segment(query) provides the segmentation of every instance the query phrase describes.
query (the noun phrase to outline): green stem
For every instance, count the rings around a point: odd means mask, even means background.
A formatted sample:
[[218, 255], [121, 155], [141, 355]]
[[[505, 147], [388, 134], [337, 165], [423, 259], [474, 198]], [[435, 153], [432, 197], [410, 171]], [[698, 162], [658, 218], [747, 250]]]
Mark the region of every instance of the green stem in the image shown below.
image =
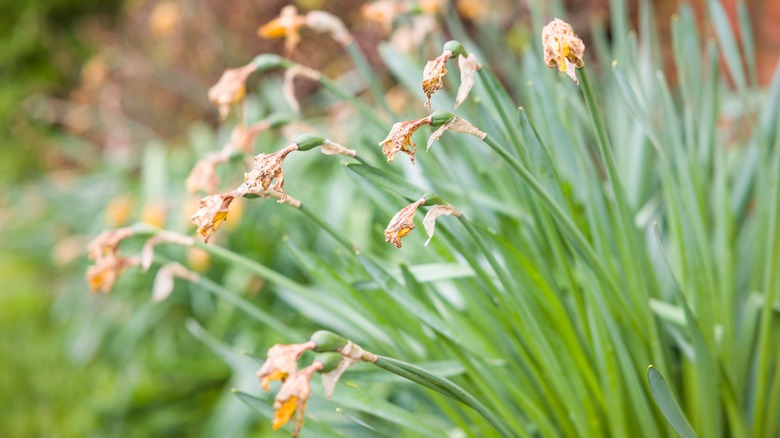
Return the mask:
[[352, 244], [326, 222], [321, 219], [320, 216], [315, 213], [302, 204], [298, 209], [300, 211], [308, 218], [318, 225], [344, 247], [351, 252], [356, 252], [355, 245]]
[[495, 79], [495, 77], [488, 71], [486, 67], [484, 67], [478, 71], [478, 73], [492, 101], [498, 112], [503, 124], [506, 128], [512, 142], [517, 150], [522, 150], [522, 143], [515, 129], [517, 124], [512, 122], [513, 119], [506, 112], [505, 107], [496, 93], [496, 88], [500, 86]]
[[350, 43], [344, 46], [349, 55], [367, 81], [369, 86], [377, 101], [388, 114], [393, 114], [385, 99], [384, 93], [374, 72], [371, 68], [363, 52], [354, 38]]
[[351, 93], [338, 85], [333, 81], [322, 74], [317, 81], [322, 86], [341, 99], [350, 103], [364, 116], [368, 118], [374, 125], [384, 130], [388, 129], [388, 124], [380, 118], [375, 109], [356, 97]]
[[507, 427], [503, 420], [498, 417], [474, 396], [455, 383], [445, 378], [436, 375], [420, 367], [395, 359], [383, 356], [377, 356], [377, 360], [373, 363], [377, 366], [416, 383], [431, 389], [456, 400], [472, 408], [485, 418], [499, 433], [503, 437], [512, 437], [517, 435]]

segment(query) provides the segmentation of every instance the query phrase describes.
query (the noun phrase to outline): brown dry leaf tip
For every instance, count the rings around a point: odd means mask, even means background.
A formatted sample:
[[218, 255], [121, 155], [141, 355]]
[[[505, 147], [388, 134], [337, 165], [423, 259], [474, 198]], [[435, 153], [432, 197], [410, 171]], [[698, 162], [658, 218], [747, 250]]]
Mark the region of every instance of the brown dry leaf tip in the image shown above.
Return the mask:
[[229, 158], [228, 154], [220, 152], [210, 154], [197, 162], [191, 171], [185, 182], [188, 193], [194, 193], [198, 191], [202, 191], [209, 194], [217, 193], [220, 180], [216, 172], [216, 167], [220, 164], [227, 161]]
[[347, 369], [353, 364], [361, 362], [376, 362], [377, 356], [348, 340], [346, 345], [337, 350], [342, 356], [342, 359], [334, 370], [322, 374], [322, 381], [326, 398], [331, 399], [337, 383], [340, 378]]
[[277, 202], [283, 204], [286, 200], [287, 196], [284, 190], [284, 174], [281, 165], [285, 158], [292, 152], [300, 148], [295, 143], [281, 150], [271, 154], [260, 154], [254, 157], [254, 166], [249, 172], [244, 175], [244, 184], [248, 193], [255, 194], [259, 194], [264, 192], [271, 187], [271, 183], [275, 180], [272, 190], [278, 192], [281, 196]]
[[474, 84], [476, 71], [481, 70], [481, 64], [477, 61], [476, 57], [473, 53], [466, 56], [462, 55], [458, 57], [458, 63], [461, 76], [461, 81], [456, 99], [455, 108], [458, 108], [462, 102], [464, 102], [468, 95]]
[[289, 379], [285, 381], [276, 396], [273, 405], [275, 411], [272, 426], [275, 431], [282, 427], [291, 419], [293, 414], [297, 412], [296, 421], [292, 433], [292, 437], [297, 437], [302, 429], [306, 407], [311, 394], [310, 382], [312, 377], [315, 372], [322, 370], [323, 366], [322, 362], [316, 362], [311, 365], [298, 371], [292, 373]]
[[435, 205], [426, 214], [423, 221], [424, 229], [429, 237], [425, 244], [426, 247], [430, 242], [433, 236], [435, 229], [435, 223], [438, 218], [443, 215], [452, 215], [456, 217], [460, 217], [462, 212], [449, 205]]
[[424, 198], [422, 198], [417, 201], [401, 209], [391, 220], [384, 232], [386, 241], [393, 244], [398, 248], [402, 248], [401, 239], [410, 233], [415, 227], [413, 221], [415, 215], [418, 207], [426, 202]]
[[378, 143], [383, 146], [382, 151], [387, 157], [387, 163], [392, 162], [395, 154], [399, 152], [403, 152], [410, 156], [413, 165], [415, 161], [414, 156], [416, 145], [412, 140], [412, 136], [422, 125], [431, 124], [432, 120], [430, 116], [425, 118], [395, 123], [392, 128], [386, 139]]
[[277, 344], [273, 346], [268, 350], [266, 360], [262, 366], [257, 372], [257, 375], [260, 380], [262, 388], [266, 391], [270, 390], [269, 382], [275, 380], [280, 380], [283, 382], [297, 370], [297, 360], [305, 351], [314, 349], [316, 346], [315, 342], [310, 341], [302, 344]]
[[295, 113], [300, 113], [300, 107], [296, 97], [295, 96], [294, 79], [298, 76], [306, 77], [317, 82], [323, 74], [319, 71], [311, 68], [296, 64], [285, 71], [283, 82], [283, 96]]
[[424, 68], [422, 84], [422, 88], [426, 96], [425, 107], [431, 108], [430, 99], [433, 93], [443, 88], [443, 82], [442, 77], [447, 73], [446, 64], [448, 60], [452, 58], [453, 52], [449, 50], [445, 50], [441, 55], [434, 59], [427, 62]]
[[354, 39], [344, 24], [343, 21], [334, 15], [323, 11], [311, 11], [306, 14], [305, 18], [307, 26], [313, 30], [318, 32], [329, 33], [333, 39], [343, 46], [345, 46], [353, 42]]
[[218, 107], [221, 119], [225, 119], [229, 113], [231, 105], [242, 101], [245, 95], [245, 82], [249, 75], [255, 71], [256, 67], [253, 62], [238, 68], [225, 70], [217, 83], [208, 90], [208, 97], [212, 103]]
[[152, 301], [157, 302], [164, 301], [173, 291], [175, 278], [179, 278], [191, 282], [195, 282], [199, 280], [199, 276], [182, 265], [174, 262], [166, 265], [161, 268], [155, 277], [152, 293]]
[[161, 244], [175, 244], [185, 246], [191, 246], [195, 244], [194, 238], [169, 231], [161, 231], [156, 235], [148, 239], [143, 246], [140, 259], [142, 271], [146, 272], [151, 266], [154, 255], [154, 246]]
[[206, 244], [210, 238], [219, 228], [226, 219], [229, 212], [229, 207], [231, 203], [235, 198], [234, 192], [206, 196], [199, 201], [198, 209], [191, 218], [192, 222], [196, 225], [198, 234], [203, 238]]
[[280, 15], [258, 29], [258, 36], [267, 39], [285, 38], [285, 50], [288, 54], [292, 52], [300, 41], [300, 29], [306, 22], [306, 17], [298, 14], [297, 8], [293, 5], [287, 5], [280, 10]]
[[354, 157], [358, 154], [355, 150], [349, 149], [343, 146], [328, 139], [326, 139], [320, 147], [320, 151], [325, 155], [344, 155]]
[[584, 64], [583, 58], [585, 47], [581, 39], [575, 34], [571, 25], [557, 18], [544, 26], [542, 32], [542, 39], [544, 54], [544, 62], [551, 68], [557, 66], [560, 72], [564, 72], [578, 85], [579, 81], [576, 75], [575, 68], [582, 68]]
[[432, 133], [427, 142], [427, 151], [434, 142], [439, 140], [445, 131], [450, 130], [467, 134], [472, 135], [482, 140], [486, 139], [487, 134], [474, 126], [464, 119], [454, 116], [452, 118], [441, 126], [433, 133]]

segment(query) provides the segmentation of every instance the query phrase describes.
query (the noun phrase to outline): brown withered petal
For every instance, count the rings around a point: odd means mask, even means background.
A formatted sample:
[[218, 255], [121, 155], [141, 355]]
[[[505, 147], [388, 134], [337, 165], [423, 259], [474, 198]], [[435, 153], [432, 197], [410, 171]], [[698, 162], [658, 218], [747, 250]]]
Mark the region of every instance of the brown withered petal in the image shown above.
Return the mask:
[[216, 167], [220, 164], [227, 161], [229, 157], [228, 154], [220, 152], [221, 153], [213, 153], [198, 161], [193, 168], [185, 181], [186, 188], [189, 193], [194, 193], [198, 191], [202, 191], [209, 194], [213, 194], [217, 192], [220, 179], [216, 172]]
[[229, 156], [230, 153], [234, 151], [249, 154], [253, 152], [254, 148], [254, 142], [259, 133], [269, 128], [270, 124], [267, 120], [263, 120], [252, 125], [247, 126], [242, 124], [238, 125], [232, 130], [230, 138], [228, 142], [224, 147], [222, 153]]
[[274, 430], [278, 430], [288, 422], [294, 413], [297, 413], [296, 418], [296, 422], [293, 428], [292, 436], [297, 437], [302, 429], [306, 407], [311, 394], [310, 382], [314, 373], [321, 370], [323, 365], [319, 362], [315, 362], [314, 364], [293, 373], [283, 384], [276, 396], [274, 402], [274, 408], [275, 412], [272, 426]]
[[230, 105], [239, 102], [243, 99], [245, 92], [245, 81], [250, 74], [255, 71], [256, 67], [253, 62], [238, 68], [225, 70], [217, 83], [208, 90], [208, 96], [211, 102], [218, 107], [221, 119], [225, 119], [230, 111]]
[[584, 64], [583, 58], [585, 47], [581, 39], [575, 34], [571, 25], [557, 18], [544, 26], [542, 32], [542, 40], [544, 52], [544, 62], [551, 68], [557, 66], [560, 72], [565, 72], [576, 84], [580, 84], [576, 76], [575, 68], [582, 68]]
[[431, 123], [431, 116], [425, 118], [395, 123], [392, 128], [386, 139], [378, 143], [383, 146], [382, 151], [387, 157], [387, 162], [390, 163], [393, 159], [395, 154], [399, 152], [403, 152], [410, 156], [411, 161], [414, 165], [414, 154], [416, 149], [416, 145], [412, 140], [412, 135], [422, 126]]
[[319, 80], [322, 75], [322, 73], [317, 70], [297, 64], [285, 70], [282, 89], [284, 98], [296, 113], [300, 113], [300, 107], [296, 97], [295, 96], [294, 79], [298, 76], [305, 77], [315, 81]]
[[397, 16], [404, 12], [405, 7], [401, 2], [397, 2], [393, 0], [380, 0], [364, 4], [362, 8], [362, 15], [368, 20], [375, 23], [380, 24], [384, 31], [389, 31]]
[[322, 381], [326, 398], [331, 399], [337, 383], [340, 378], [347, 369], [352, 365], [359, 362], [375, 362], [378, 358], [372, 353], [367, 351], [351, 341], [347, 341], [347, 344], [337, 350], [342, 355], [342, 359], [338, 366], [333, 370], [327, 373], [322, 373]]
[[422, 198], [417, 201], [405, 207], [394, 215], [384, 232], [386, 241], [393, 244], [398, 248], [402, 248], [401, 239], [410, 233], [415, 227], [413, 221], [414, 215], [416, 214], [417, 208], [425, 203], [425, 199]]
[[279, 203], [284, 203], [287, 197], [284, 191], [284, 174], [281, 166], [285, 158], [292, 152], [300, 148], [295, 143], [281, 150], [271, 154], [260, 154], [254, 157], [254, 166], [249, 172], [244, 174], [244, 180], [248, 193], [257, 193], [262, 192], [271, 187], [271, 183], [275, 180], [272, 189], [280, 194]]
[[450, 205], [436, 205], [429, 210], [426, 214], [423, 221], [424, 228], [429, 239], [425, 243], [426, 247], [432, 239], [435, 229], [435, 223], [438, 218], [443, 215], [453, 215], [456, 217], [461, 217], [461, 212]]
[[164, 265], [157, 273], [153, 284], [152, 297], [152, 302], [160, 302], [167, 298], [173, 291], [175, 278], [180, 278], [192, 282], [198, 281], [199, 276], [182, 265], [174, 262]]
[[434, 59], [427, 62], [423, 72], [422, 88], [426, 96], [425, 106], [431, 108], [430, 99], [433, 93], [443, 88], [443, 82], [442, 77], [447, 73], [446, 64], [449, 59], [452, 58], [453, 54], [450, 50], [445, 50], [441, 55]]
[[350, 44], [354, 39], [344, 24], [343, 21], [334, 15], [324, 11], [311, 11], [306, 14], [306, 25], [313, 30], [320, 32], [329, 33], [333, 39], [343, 46]]
[[261, 381], [262, 388], [267, 391], [270, 389], [269, 382], [273, 380], [280, 380], [284, 381], [297, 370], [297, 360], [305, 351], [310, 350], [316, 347], [315, 343], [310, 341], [302, 344], [277, 344], [273, 346], [268, 350], [266, 360], [262, 366], [257, 372], [257, 376]]
[[475, 80], [476, 71], [480, 70], [481, 66], [477, 60], [475, 55], [473, 53], [466, 56], [462, 55], [458, 57], [458, 61], [461, 78], [461, 82], [458, 91], [454, 108], [458, 108], [462, 102], [463, 103], [468, 96], [470, 91], [473, 87]]
[[90, 242], [87, 247], [88, 254], [90, 259], [95, 260], [105, 256], [116, 254], [121, 241], [131, 236], [135, 233], [133, 229], [129, 227], [124, 227], [116, 229], [108, 230], [103, 232]]
[[235, 198], [234, 192], [206, 196], [199, 201], [198, 209], [191, 218], [192, 222], [196, 225], [198, 234], [203, 237], [206, 244], [210, 238], [219, 228], [226, 219], [229, 212], [229, 207], [231, 203]]
[[349, 149], [341, 145], [330, 140], [326, 139], [323, 143], [320, 148], [321, 153], [325, 155], [344, 155], [354, 157], [358, 154], [355, 150]]
[[148, 239], [143, 246], [140, 259], [141, 268], [145, 273], [151, 266], [154, 255], [154, 248], [156, 245], [165, 243], [174, 244], [185, 246], [191, 246], [195, 243], [193, 238], [169, 231], [161, 231], [156, 235]]
[[454, 117], [442, 125], [433, 133], [432, 133], [427, 142], [427, 149], [429, 149], [434, 142], [439, 140], [443, 134], [448, 130], [469, 134], [474, 136], [482, 140], [488, 135], [474, 126], [464, 119], [454, 116]]
[[86, 279], [93, 293], [100, 291], [106, 293], [110, 292], [119, 276], [126, 268], [139, 265], [139, 259], [135, 257], [124, 258], [112, 253], [99, 257], [94, 264], [88, 267], [86, 273]]

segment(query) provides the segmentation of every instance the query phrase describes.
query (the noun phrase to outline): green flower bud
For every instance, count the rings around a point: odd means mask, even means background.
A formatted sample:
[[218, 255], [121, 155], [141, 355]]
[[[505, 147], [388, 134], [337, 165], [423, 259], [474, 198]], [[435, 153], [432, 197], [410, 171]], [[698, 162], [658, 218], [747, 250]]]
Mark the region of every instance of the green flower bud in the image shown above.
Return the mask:
[[323, 364], [323, 369], [319, 372], [323, 373], [327, 373], [332, 371], [340, 364], [343, 359], [342, 355], [338, 353], [334, 352], [328, 352], [324, 353], [321, 353], [314, 357], [314, 362], [319, 362]]
[[297, 144], [300, 151], [307, 151], [320, 146], [325, 142], [325, 138], [313, 136], [309, 134], [302, 134], [295, 140], [295, 144]]
[[448, 51], [452, 52], [454, 58], [461, 55], [466, 56], [468, 55], [465, 49], [461, 43], [455, 40], [451, 40], [444, 44], [443, 51]]
[[280, 56], [273, 54], [260, 54], [253, 59], [252, 63], [256, 68], [256, 70], [260, 72], [277, 68], [284, 67], [286, 68], [291, 66], [293, 64], [291, 62], [285, 59]]
[[344, 338], [332, 332], [324, 330], [320, 330], [311, 335], [310, 340], [316, 344], [314, 351], [317, 352], [331, 352], [336, 351], [346, 345], [348, 341]]
[[439, 127], [450, 121], [455, 116], [451, 113], [441, 110], [437, 110], [431, 114], [431, 126], [435, 127]]

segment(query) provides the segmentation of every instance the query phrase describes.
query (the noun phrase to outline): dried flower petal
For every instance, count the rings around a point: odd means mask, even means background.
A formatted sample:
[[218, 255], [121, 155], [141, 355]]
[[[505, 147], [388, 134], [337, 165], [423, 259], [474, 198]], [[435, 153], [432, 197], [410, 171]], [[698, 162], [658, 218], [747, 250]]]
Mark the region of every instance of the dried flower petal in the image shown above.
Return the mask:
[[475, 55], [473, 53], [466, 56], [462, 55], [458, 57], [458, 63], [461, 76], [461, 82], [456, 99], [455, 108], [458, 108], [462, 102], [466, 99], [475, 82], [475, 75], [476, 71], [480, 70], [481, 66], [477, 60]]
[[254, 157], [254, 168], [244, 175], [244, 183], [248, 193], [259, 193], [264, 191], [269, 188], [274, 180], [276, 181], [272, 189], [280, 194], [279, 203], [284, 203], [287, 197], [284, 191], [284, 174], [281, 165], [285, 158], [292, 152], [300, 148], [295, 143], [281, 150], [271, 154], [260, 154]]
[[226, 219], [229, 212], [229, 207], [231, 203], [235, 198], [234, 192], [207, 196], [199, 201], [198, 209], [191, 218], [192, 222], [196, 225], [198, 234], [202, 236], [206, 244], [209, 239], [219, 228]]
[[194, 193], [200, 190], [212, 195], [217, 192], [220, 179], [216, 172], [216, 167], [229, 159], [229, 155], [226, 153], [211, 153], [197, 162], [191, 171], [185, 182], [188, 193]]
[[451, 130], [472, 135], [482, 140], [488, 135], [474, 126], [464, 119], [455, 116], [438, 128], [429, 138], [427, 144], [427, 149], [429, 149], [434, 142], [439, 140], [445, 131]]
[[438, 218], [443, 215], [453, 215], [456, 217], [461, 217], [461, 212], [450, 205], [436, 205], [428, 211], [424, 218], [423, 223], [426, 233], [429, 237], [425, 244], [426, 247], [432, 239], [435, 229], [435, 223]]
[[325, 155], [344, 155], [352, 157], [355, 157], [357, 154], [355, 150], [349, 149], [341, 145], [330, 140], [326, 139], [320, 147], [320, 151]]
[[367, 20], [381, 25], [384, 31], [389, 31], [397, 16], [403, 12], [405, 8], [402, 3], [392, 0], [381, 0], [363, 5], [362, 10], [362, 14]]
[[544, 62], [551, 68], [557, 66], [559, 71], [564, 72], [578, 85], [579, 81], [576, 75], [575, 68], [582, 68], [584, 64], [583, 58], [585, 47], [581, 39], [574, 33], [571, 25], [557, 18], [544, 26], [542, 32], [542, 40], [544, 52]]
[[221, 119], [225, 119], [229, 113], [230, 107], [233, 103], [237, 103], [243, 100], [245, 93], [245, 81], [250, 74], [255, 71], [256, 67], [253, 62], [238, 68], [225, 70], [217, 83], [208, 90], [208, 96], [211, 102], [218, 107]]
[[103, 232], [89, 243], [87, 247], [89, 258], [93, 260], [96, 260], [104, 256], [115, 255], [118, 251], [118, 246], [121, 242], [123, 240], [135, 234], [135, 232], [130, 226], [116, 229], [108, 230]]
[[267, 120], [263, 120], [252, 125], [248, 126], [242, 124], [238, 125], [232, 130], [230, 138], [228, 142], [223, 148], [222, 153], [227, 156], [234, 151], [247, 154], [253, 153], [254, 147], [254, 142], [259, 133], [269, 128], [270, 124]]
[[392, 128], [386, 139], [385, 139], [378, 144], [383, 147], [382, 151], [387, 157], [387, 162], [390, 163], [393, 159], [395, 154], [399, 152], [403, 152], [409, 155], [412, 163], [414, 164], [414, 154], [416, 149], [416, 145], [412, 140], [412, 134], [423, 125], [431, 123], [431, 117], [395, 123]]
[[300, 29], [306, 22], [306, 18], [298, 13], [297, 8], [293, 5], [288, 5], [281, 9], [280, 16], [261, 26], [258, 30], [258, 36], [266, 39], [285, 38], [285, 49], [288, 54], [291, 53], [300, 41]]
[[402, 247], [401, 241], [400, 239], [409, 234], [415, 227], [413, 221], [414, 215], [416, 214], [417, 208], [425, 203], [425, 199], [423, 198], [405, 207], [394, 215], [384, 232], [386, 241], [393, 244], [398, 248]]
[[153, 283], [152, 298], [152, 302], [159, 302], [167, 298], [173, 291], [175, 278], [180, 278], [192, 282], [198, 281], [199, 276], [182, 265], [174, 262], [163, 266], [158, 272]]
[[276, 396], [274, 403], [274, 408], [275, 412], [272, 425], [273, 429], [277, 430], [285, 425], [290, 419], [295, 412], [297, 412], [296, 424], [293, 428], [292, 436], [296, 438], [299, 434], [303, 425], [306, 406], [311, 394], [310, 382], [314, 373], [321, 370], [323, 365], [319, 362], [316, 362], [309, 366], [291, 374], [288, 380], [285, 381]]
[[86, 273], [86, 279], [93, 293], [100, 291], [106, 293], [110, 292], [114, 284], [122, 272], [129, 267], [135, 266], [139, 264], [139, 259], [136, 257], [123, 258], [111, 252], [110, 254], [99, 257], [94, 264], [88, 267]]
[[294, 92], [294, 79], [298, 76], [302, 76], [318, 82], [322, 75], [322, 73], [317, 70], [297, 64], [285, 70], [283, 81], [283, 95], [285, 99], [291, 107], [296, 113], [300, 112], [300, 107]]
[[159, 244], [168, 243], [186, 246], [191, 246], [195, 243], [193, 238], [169, 231], [161, 231], [156, 235], [147, 240], [142, 249], [140, 261], [142, 270], [145, 272], [150, 268], [154, 255], [154, 247]]
[[449, 59], [453, 57], [453, 52], [449, 50], [445, 50], [441, 55], [434, 59], [427, 62], [424, 68], [422, 84], [422, 88], [426, 96], [425, 106], [430, 108], [430, 98], [433, 93], [443, 88], [443, 82], [442, 77], [447, 73], [446, 64]]
[[326, 398], [331, 399], [336, 385], [341, 376], [351, 365], [361, 362], [375, 362], [377, 359], [376, 355], [347, 340], [347, 344], [337, 350], [342, 355], [342, 359], [338, 366], [332, 371], [322, 374], [322, 381]]
[[262, 388], [267, 391], [270, 390], [269, 382], [275, 380], [280, 380], [283, 382], [292, 374], [297, 370], [297, 360], [305, 351], [310, 350], [316, 347], [315, 343], [310, 341], [302, 344], [277, 344], [271, 347], [268, 351], [266, 361], [258, 371], [257, 375], [261, 382]]
[[320, 32], [329, 33], [333, 39], [343, 46], [350, 44], [354, 39], [344, 24], [343, 21], [334, 15], [323, 11], [311, 11], [306, 14], [306, 25], [313, 30]]

